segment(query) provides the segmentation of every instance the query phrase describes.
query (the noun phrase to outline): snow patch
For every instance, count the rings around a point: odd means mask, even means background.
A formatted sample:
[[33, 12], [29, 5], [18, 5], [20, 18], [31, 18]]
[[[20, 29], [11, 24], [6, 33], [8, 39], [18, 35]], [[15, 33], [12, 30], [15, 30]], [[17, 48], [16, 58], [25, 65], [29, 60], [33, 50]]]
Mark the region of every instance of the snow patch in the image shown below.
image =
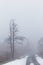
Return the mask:
[[37, 56], [36, 59], [40, 65], [43, 65], [43, 59], [41, 57]]
[[4, 64], [2, 65], [26, 65], [27, 55], [26, 57], [21, 59], [17, 60]]
[[30, 65], [34, 65], [32, 62]]

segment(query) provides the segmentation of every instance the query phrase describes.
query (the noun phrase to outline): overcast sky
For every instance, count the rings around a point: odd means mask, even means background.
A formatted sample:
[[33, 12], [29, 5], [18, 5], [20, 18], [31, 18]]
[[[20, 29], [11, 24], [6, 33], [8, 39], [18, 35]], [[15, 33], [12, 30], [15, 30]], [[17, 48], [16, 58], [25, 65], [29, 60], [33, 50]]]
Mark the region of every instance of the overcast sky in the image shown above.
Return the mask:
[[9, 32], [9, 23], [11, 19], [16, 19], [15, 23], [19, 24], [18, 25], [19, 30], [21, 35], [23, 35], [27, 37], [30, 41], [30, 42], [35, 43], [42, 37], [43, 37], [43, 0], [0, 0], [0, 41], [2, 41], [8, 36]]

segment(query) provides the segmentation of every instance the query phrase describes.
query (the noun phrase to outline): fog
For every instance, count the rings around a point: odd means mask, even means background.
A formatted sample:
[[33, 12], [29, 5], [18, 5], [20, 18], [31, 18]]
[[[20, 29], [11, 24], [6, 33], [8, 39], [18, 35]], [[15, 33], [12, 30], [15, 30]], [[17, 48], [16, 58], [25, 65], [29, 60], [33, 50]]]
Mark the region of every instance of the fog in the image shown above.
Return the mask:
[[37, 1], [33, 0], [1, 0], [0, 3], [0, 43], [1, 41], [0, 45], [5, 39], [6, 38], [7, 38], [9, 34], [9, 24], [11, 19], [14, 19], [16, 24], [17, 24], [19, 31], [19, 35], [23, 36], [27, 38], [28, 38], [29, 41], [32, 45], [31, 45], [33, 49], [33, 45], [34, 45], [35, 50], [39, 39], [42, 37], [43, 37], [43, 0], [35, 0]]

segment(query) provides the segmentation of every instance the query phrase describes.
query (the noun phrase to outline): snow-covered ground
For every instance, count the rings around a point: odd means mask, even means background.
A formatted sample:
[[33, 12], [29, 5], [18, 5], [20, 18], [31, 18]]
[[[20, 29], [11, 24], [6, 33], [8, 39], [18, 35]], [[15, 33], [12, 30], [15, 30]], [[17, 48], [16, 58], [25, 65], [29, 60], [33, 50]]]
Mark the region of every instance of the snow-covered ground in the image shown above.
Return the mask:
[[43, 65], [43, 59], [41, 57], [37, 56], [36, 59], [40, 65]]
[[4, 64], [2, 65], [26, 65], [27, 55], [26, 57], [21, 59], [17, 60]]
[[[4, 64], [2, 65], [26, 65], [26, 63], [28, 56], [25, 57], [21, 59], [17, 60]], [[36, 59], [40, 65], [43, 65], [43, 59], [41, 57], [37, 56]], [[34, 65], [34, 63], [29, 64], [32, 65]]]

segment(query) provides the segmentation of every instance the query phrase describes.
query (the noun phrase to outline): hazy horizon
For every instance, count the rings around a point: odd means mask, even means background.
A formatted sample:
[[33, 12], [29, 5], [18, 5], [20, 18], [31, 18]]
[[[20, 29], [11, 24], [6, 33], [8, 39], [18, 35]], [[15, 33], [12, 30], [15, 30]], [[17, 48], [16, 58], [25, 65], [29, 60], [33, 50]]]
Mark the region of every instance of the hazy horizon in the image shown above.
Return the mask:
[[[22, 35], [23, 35], [28, 38], [30, 42], [35, 43], [37, 43], [40, 38], [43, 37], [43, 0], [35, 0], [37, 1], [31, 0], [1, 0], [0, 3], [0, 41], [4, 41], [4, 39], [8, 36], [9, 32], [9, 24], [11, 19], [14, 19], [16, 24], [18, 24], [18, 28], [21, 36]], [[15, 19], [16, 19], [16, 20], [15, 21]]]

